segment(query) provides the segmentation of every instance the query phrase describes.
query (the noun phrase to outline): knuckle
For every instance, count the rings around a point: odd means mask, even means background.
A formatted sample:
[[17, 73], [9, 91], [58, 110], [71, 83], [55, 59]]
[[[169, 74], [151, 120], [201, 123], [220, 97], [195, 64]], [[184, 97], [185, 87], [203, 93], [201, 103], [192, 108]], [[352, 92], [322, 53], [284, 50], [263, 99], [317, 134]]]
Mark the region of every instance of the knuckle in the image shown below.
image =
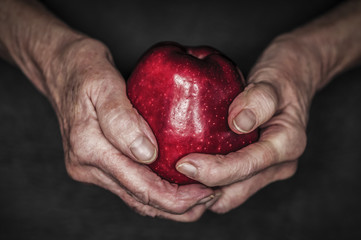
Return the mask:
[[262, 122], [264, 121], [273, 115], [276, 110], [276, 108], [278, 104], [278, 96], [274, 86], [266, 82], [260, 82], [250, 89], [248, 94], [251, 94], [253, 100], [249, 103], [249, 107], [253, 109], [257, 114]]
[[[222, 186], [231, 184], [235, 182], [242, 181], [254, 175], [254, 173], [256, 166], [256, 161], [253, 160], [253, 156], [249, 155], [249, 154], [245, 157], [249, 158], [243, 161], [240, 159], [238, 154], [233, 152], [226, 155], [216, 155], [215, 160], [211, 162], [211, 164], [207, 166], [207, 171], [203, 171], [202, 177], [201, 178], [201, 182], [210, 187]], [[232, 162], [232, 164], [228, 163]]]
[[73, 161], [66, 161], [65, 164], [66, 170], [69, 177], [74, 180], [77, 181], [81, 182], [85, 182], [85, 179], [82, 178], [83, 174], [81, 174], [80, 166], [76, 164], [75, 165]]
[[69, 145], [69, 151], [73, 157], [71, 158], [74, 162], [75, 158], [78, 162], [85, 161], [92, 159], [94, 149], [96, 149], [97, 143], [92, 136], [91, 132], [85, 131], [86, 130], [80, 127], [76, 127], [71, 130], [69, 138], [70, 147]]
[[[243, 181], [255, 175], [265, 167], [260, 164], [265, 161], [262, 161], [256, 158], [252, 153], [246, 152], [242, 155], [242, 159], [238, 159], [241, 157], [238, 153], [233, 152], [226, 155], [216, 155], [216, 159], [210, 163], [207, 167], [207, 171], [202, 171], [202, 175], [200, 181], [204, 184], [210, 187], [214, 187], [228, 185], [236, 182]], [[267, 151], [262, 155], [268, 155]], [[263, 159], [270, 158], [265, 156]]]
[[143, 216], [146, 216], [154, 218], [159, 216], [159, 212], [155, 209], [148, 207], [150, 206], [144, 205], [140, 203], [135, 200], [133, 201], [127, 202], [128, 206], [132, 209], [137, 213]]
[[234, 181], [242, 181], [247, 179], [254, 175], [254, 173], [256, 165], [256, 161], [254, 160], [254, 156], [250, 154], [246, 154], [248, 155], [245, 155], [245, 160], [241, 161], [243, 160], [233, 161], [237, 163], [237, 165], [230, 169], [230, 175], [229, 173], [230, 178], [234, 179]]
[[150, 205], [156, 208], [172, 214], [180, 215], [185, 213], [191, 208], [189, 201], [186, 199], [182, 199], [182, 198], [172, 194], [170, 194], [165, 198], [161, 199], [155, 198], [151, 198], [149, 202]]
[[182, 204], [180, 205], [174, 205], [170, 212], [170, 213], [180, 215], [186, 213], [189, 209], [191, 207]]
[[257, 85], [257, 87], [253, 89], [257, 92], [255, 94], [257, 95], [263, 100], [262, 103], [268, 102], [273, 104], [277, 103], [278, 99], [277, 96], [277, 92], [274, 86], [267, 82], [258, 82]]
[[262, 103], [265, 102], [269, 102], [276, 103], [278, 100], [277, 96], [277, 92], [274, 86], [271, 84], [267, 82], [263, 81], [260, 81], [256, 83], [254, 87], [249, 90], [252, 91], [252, 95], [256, 96], [260, 98], [260, 101], [263, 100]]
[[273, 127], [273, 131], [271, 131], [264, 135], [265, 142], [267, 142], [269, 146], [269, 150], [265, 152], [275, 155], [270, 157], [275, 159], [275, 163], [282, 161], [292, 160], [296, 159], [301, 156], [304, 151], [306, 147], [307, 141], [307, 136], [305, 131], [303, 127], [293, 121], [287, 120], [281, 120], [283, 121]]
[[281, 157], [274, 142], [268, 141], [264, 141], [261, 143], [253, 143], [258, 147], [253, 149], [255, 150], [253, 151], [248, 151], [246, 157], [246, 161], [243, 161], [242, 164], [243, 170], [246, 177], [244, 178], [246, 179], [251, 177], [263, 170], [281, 161]]
[[136, 194], [133, 193], [129, 190], [123, 186], [121, 186], [120, 190], [116, 193], [131, 209], [142, 216], [157, 217], [159, 213], [159, 210], [150, 206], [146, 204], [143, 204], [142, 201], [139, 201], [140, 197], [135, 197]]
[[[144, 205], [150, 205], [150, 199], [148, 191], [144, 189], [139, 189], [141, 190], [130, 192], [131, 191], [127, 191], [127, 193], [139, 202]], [[154, 207], [156, 207], [155, 205]]]
[[285, 141], [289, 142], [289, 147], [285, 149], [286, 160], [292, 160], [297, 158], [301, 156], [305, 150], [307, 143], [307, 136], [305, 131], [300, 127], [295, 126], [297, 127], [289, 128], [286, 132]]
[[[122, 136], [126, 139], [130, 139], [130, 136], [134, 135], [134, 132], [137, 132], [139, 120], [139, 117], [132, 108], [124, 108], [113, 102], [114, 103], [108, 103], [105, 107], [103, 112], [102, 121], [106, 127], [103, 129], [105, 132], [110, 131], [106, 133], [108, 137], [111, 136]], [[118, 106], [108, 106], [113, 104]], [[115, 127], [112, 126], [117, 126]]]
[[297, 146], [295, 150], [295, 154], [294, 158], [297, 158], [301, 156], [305, 150], [307, 143], [307, 136], [305, 131], [301, 130], [299, 132], [298, 130], [297, 144], [296, 144]]
[[214, 161], [212, 161], [208, 166], [207, 164], [207, 169], [201, 169], [202, 176], [200, 177], [202, 182], [206, 185], [210, 187], [214, 187], [223, 185], [227, 183], [228, 183], [230, 176], [232, 173], [227, 164], [225, 164], [226, 159], [225, 155], [216, 154], [215, 157]]
[[184, 213], [177, 216], [176, 217], [177, 220], [184, 222], [195, 222], [200, 219], [204, 211], [205, 211], [203, 206], [197, 206]]
[[86, 129], [85, 127], [75, 126], [70, 131], [68, 139], [68, 144], [65, 149], [65, 158], [66, 168], [68, 173], [70, 177], [76, 180], [84, 182], [84, 181], [80, 176], [82, 175], [81, 172], [85, 166], [91, 166], [95, 167], [103, 165], [103, 159], [105, 155], [110, 154], [100, 147], [99, 149], [99, 138], [96, 137], [96, 133], [97, 129]]
[[165, 202], [163, 202], [164, 206], [166, 206], [171, 213], [179, 215], [182, 214], [186, 213], [194, 204], [193, 202], [193, 198], [191, 201], [188, 197], [186, 197], [182, 194], [180, 194], [177, 190], [175, 193], [171, 193], [169, 197], [168, 198], [169, 200]]
[[224, 214], [230, 211], [230, 206], [229, 208], [230, 202], [230, 200], [228, 196], [223, 196], [221, 201], [219, 201], [213, 206], [212, 207], [212, 211], [218, 214]]
[[298, 162], [299, 161], [295, 160], [287, 163], [284, 164], [286, 164], [280, 172], [279, 175], [278, 179], [281, 180], [287, 179], [290, 178], [296, 174]]
[[69, 177], [75, 181], [81, 182], [83, 183], [96, 184], [97, 182], [95, 178], [94, 177], [95, 170], [92, 166], [82, 163], [80, 159], [74, 154], [70, 152], [66, 158], [65, 161], [65, 165], [66, 171]]
[[149, 190], [149, 186], [139, 187], [131, 192], [127, 193], [139, 202], [144, 205], [146, 205], [165, 212], [178, 215], [182, 214], [188, 211], [190, 202], [188, 198], [177, 191], [177, 188], [171, 187], [167, 187], [165, 192], [164, 185], [164, 181], [160, 181], [159, 184], [154, 184], [151, 191]]

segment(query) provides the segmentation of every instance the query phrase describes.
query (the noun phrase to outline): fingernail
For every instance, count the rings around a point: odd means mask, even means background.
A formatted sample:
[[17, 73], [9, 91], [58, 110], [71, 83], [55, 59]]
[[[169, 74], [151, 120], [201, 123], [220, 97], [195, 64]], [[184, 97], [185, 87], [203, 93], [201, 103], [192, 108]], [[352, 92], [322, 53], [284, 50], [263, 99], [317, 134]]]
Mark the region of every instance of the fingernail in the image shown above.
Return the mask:
[[234, 127], [239, 131], [245, 133], [243, 132], [248, 132], [253, 128], [256, 123], [256, 117], [254, 113], [250, 110], [249, 109], [245, 109], [241, 111], [233, 120]]
[[139, 162], [146, 163], [150, 163], [154, 161], [157, 155], [157, 150], [147, 137], [143, 136], [141, 136], [134, 140], [133, 142], [130, 146], [130, 149], [133, 154], [137, 159]]
[[197, 174], [197, 168], [193, 165], [189, 163], [183, 163], [179, 165], [178, 164], [177, 169], [178, 171], [191, 178], [194, 178]]
[[215, 196], [213, 194], [209, 196], [205, 198], [204, 198], [197, 203], [199, 204], [204, 204], [212, 200], [212, 198], [213, 200]]
[[217, 191], [214, 195], [214, 197], [209, 201], [205, 203], [205, 205], [207, 209], [211, 207], [211, 206], [215, 204], [221, 196], [221, 191]]
[[205, 203], [205, 206], [207, 209], [211, 207], [218, 199], [219, 198], [213, 198], [212, 200]]

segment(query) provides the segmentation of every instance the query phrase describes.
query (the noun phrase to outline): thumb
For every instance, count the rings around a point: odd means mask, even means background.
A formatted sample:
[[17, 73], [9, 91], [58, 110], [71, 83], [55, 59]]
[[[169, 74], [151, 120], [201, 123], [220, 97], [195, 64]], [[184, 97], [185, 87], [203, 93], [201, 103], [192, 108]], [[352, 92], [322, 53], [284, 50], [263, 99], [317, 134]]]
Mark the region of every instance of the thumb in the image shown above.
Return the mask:
[[259, 82], [257, 83], [251, 83], [246, 87], [244, 91], [237, 96], [232, 103], [229, 108], [229, 112], [228, 123], [230, 127], [234, 132], [239, 133], [247, 133], [252, 131], [270, 119], [275, 113], [277, 109], [278, 105], [278, 97], [277, 92], [274, 86], [269, 83], [265, 82]]
[[148, 164], [153, 162], [157, 156], [157, 143], [152, 131], [147, 123], [132, 106], [126, 95], [124, 82], [115, 81], [111, 84], [107, 84], [108, 88], [103, 96], [98, 96], [98, 100], [95, 105], [100, 128], [107, 139], [121, 152], [137, 162]]

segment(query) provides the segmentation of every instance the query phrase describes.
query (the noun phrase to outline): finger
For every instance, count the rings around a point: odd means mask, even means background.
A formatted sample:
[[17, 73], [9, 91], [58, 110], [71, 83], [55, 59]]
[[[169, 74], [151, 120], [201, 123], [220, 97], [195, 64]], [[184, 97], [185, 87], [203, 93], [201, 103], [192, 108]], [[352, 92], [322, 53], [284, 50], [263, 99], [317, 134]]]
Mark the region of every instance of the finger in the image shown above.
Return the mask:
[[[78, 171], [79, 166], [85, 166], [83, 165], [93, 166], [100, 169], [109, 176], [134, 199], [140, 202], [144, 205], [149, 205], [157, 209], [174, 214], [182, 214], [198, 204], [204, 204], [214, 198], [215, 194], [213, 190], [200, 184], [195, 184], [183, 186], [179, 186], [176, 184], [172, 184], [162, 179], [149, 169], [146, 165], [142, 165], [134, 161], [123, 155], [102, 136], [101, 129], [96, 127], [97, 122], [92, 120], [87, 123], [87, 127], [79, 126], [79, 130], [73, 129], [71, 142], [72, 148], [69, 154], [67, 162], [67, 169], [72, 178], [85, 182], [88, 178], [85, 172]], [[119, 197], [124, 199], [124, 195]]]
[[134, 166], [135, 162], [129, 161], [125, 162], [123, 158], [122, 162], [124, 163], [122, 167], [118, 169], [114, 168], [116, 163], [120, 167], [118, 163], [120, 159], [112, 159], [114, 160], [107, 159], [104, 168], [108, 175], [112, 175], [121, 186], [136, 200], [144, 205], [148, 205], [160, 210], [173, 214], [182, 214], [186, 212], [190, 209], [199, 204], [204, 204], [214, 199], [215, 195], [213, 190], [200, 184], [195, 184], [180, 186], [176, 184], [172, 184], [167, 181], [162, 179], [153, 172], [147, 167], [142, 165]]
[[[142, 202], [137, 201], [123, 189], [118, 186], [116, 191], [113, 192], [117, 195], [121, 196], [122, 200], [129, 206], [138, 213], [144, 216], [156, 217], [168, 219], [175, 221], [184, 222], [193, 222], [199, 219], [204, 213], [207, 209], [207, 203], [197, 204], [191, 207], [185, 211], [180, 213], [173, 213], [158, 209], [152, 206], [143, 204]], [[216, 200], [211, 201], [212, 205]]]
[[[207, 208], [207, 203], [199, 204], [194, 206], [182, 214], [174, 214], [163, 211], [153, 207], [149, 205], [145, 205], [141, 202], [133, 198], [132, 194], [129, 194], [126, 190], [119, 186], [117, 182], [101, 170], [95, 167], [88, 165], [82, 165], [77, 169], [78, 173], [78, 178], [82, 179], [82, 181], [93, 184], [108, 190], [120, 197], [127, 205], [138, 213], [144, 216], [156, 217], [168, 219], [175, 221], [186, 222], [192, 222], [198, 220], [203, 214]], [[215, 203], [216, 199], [211, 202], [212, 206]]]
[[279, 116], [272, 119], [271, 126], [264, 129], [258, 142], [252, 144], [236, 152], [224, 155], [190, 154], [179, 161], [176, 166], [178, 171], [193, 179], [202, 183], [208, 186], [222, 186], [226, 185], [249, 178], [263, 170], [271, 166], [285, 161], [297, 159], [304, 151], [306, 144], [306, 136], [303, 128], [283, 119], [286, 116]]
[[191, 209], [184, 213], [179, 215], [166, 213], [167, 212], [161, 212], [156, 216], [158, 217], [168, 219], [175, 221], [182, 222], [194, 222], [200, 219], [201, 217], [207, 209], [206, 205], [204, 204], [200, 204], [191, 208]]
[[156, 140], [149, 126], [145, 121], [132, 106], [127, 97], [124, 82], [119, 74], [114, 73], [114, 74], [107, 76], [108, 78], [97, 93], [96, 101], [94, 103], [96, 110], [98, 119], [101, 129], [105, 136], [116, 148], [129, 157], [137, 162], [149, 164], [155, 160], [157, 156], [157, 145]]
[[271, 84], [264, 82], [259, 82], [257, 83], [252, 83], [247, 86], [244, 91], [237, 96], [232, 103], [229, 108], [228, 124], [233, 131], [237, 133], [247, 133], [252, 131], [262, 124], [269, 120], [275, 113], [278, 105], [278, 98], [277, 93], [275, 89]]
[[212, 211], [218, 213], [224, 213], [229, 211], [237, 207], [242, 204], [254, 194], [261, 189], [267, 185], [271, 183], [276, 181], [285, 179], [293, 176], [296, 171], [297, 165], [297, 161], [290, 161], [272, 167], [265, 170], [247, 180], [230, 185], [222, 188], [222, 197], [209, 209]]

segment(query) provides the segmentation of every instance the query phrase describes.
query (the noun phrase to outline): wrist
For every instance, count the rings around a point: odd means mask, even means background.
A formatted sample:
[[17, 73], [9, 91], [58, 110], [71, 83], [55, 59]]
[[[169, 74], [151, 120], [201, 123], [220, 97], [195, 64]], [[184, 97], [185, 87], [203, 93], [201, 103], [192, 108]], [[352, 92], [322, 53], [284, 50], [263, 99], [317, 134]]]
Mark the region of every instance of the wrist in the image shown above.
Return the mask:
[[321, 33], [316, 33], [312, 32], [308, 33], [299, 32], [297, 31], [287, 34], [289, 38], [293, 39], [292, 41], [296, 42], [298, 46], [302, 47], [303, 51], [302, 56], [307, 56], [307, 59], [303, 59], [306, 64], [307, 70], [313, 75], [309, 79], [313, 86], [314, 94], [321, 89], [331, 81], [333, 77], [347, 68], [346, 64], [342, 63], [341, 56], [336, 52], [340, 51], [335, 47], [337, 46], [332, 45], [330, 41], [324, 39], [328, 38]]
[[317, 63], [321, 73], [321, 77], [316, 85], [316, 90], [322, 89], [330, 80], [338, 74], [356, 65], [361, 64], [361, 33], [359, 30], [361, 23], [361, 1], [347, 1], [338, 7], [321, 17], [300, 28], [296, 29], [292, 32], [288, 34], [298, 41], [299, 43], [307, 48], [316, 60], [313, 64]]
[[[51, 31], [42, 30], [43, 32], [39, 33], [35, 32], [29, 39], [20, 38], [22, 39], [17, 39], [19, 46], [14, 46], [16, 50], [10, 49], [11, 58], [15, 63], [29, 79], [34, 84], [37, 89], [47, 97], [49, 97], [52, 83], [55, 80], [51, 74], [50, 70], [53, 63], [68, 47], [73, 45], [75, 42], [80, 41], [86, 37], [68, 28], [61, 27], [58, 30], [56, 25]], [[39, 37], [38, 34], [43, 34], [45, 37]]]
[[76, 40], [85, 37], [73, 30], [46, 10], [39, 2], [27, 0], [28, 1], [5, 1], [0, 6], [0, 13], [1, 17], [0, 26], [0, 56], [9, 61], [17, 65], [30, 80], [42, 93], [46, 94], [46, 86], [44, 72], [47, 68], [47, 66], [56, 53], [65, 45]]

